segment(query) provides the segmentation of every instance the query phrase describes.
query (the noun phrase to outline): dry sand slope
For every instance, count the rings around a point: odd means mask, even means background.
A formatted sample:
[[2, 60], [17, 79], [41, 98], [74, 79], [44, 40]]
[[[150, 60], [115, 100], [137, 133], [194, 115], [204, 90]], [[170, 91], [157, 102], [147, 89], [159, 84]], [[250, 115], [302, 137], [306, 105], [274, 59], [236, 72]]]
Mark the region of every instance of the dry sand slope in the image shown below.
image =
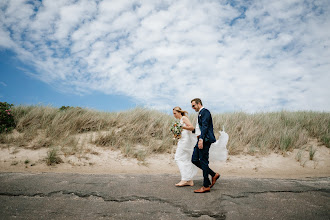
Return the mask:
[[[147, 158], [145, 162], [138, 161], [135, 159], [124, 157], [119, 151], [115, 151], [90, 145], [83, 155], [61, 156], [64, 162], [55, 166], [47, 166], [45, 160], [47, 153], [47, 149], [32, 150], [15, 148], [0, 148], [0, 172], [37, 172], [82, 173], [109, 174], [120, 174], [118, 173], [133, 174], [180, 174], [174, 160], [174, 152], [171, 154], [165, 154], [153, 155]], [[304, 150], [295, 150], [284, 155], [272, 153], [266, 156], [258, 155], [253, 156], [245, 153], [239, 155], [229, 156], [227, 162], [211, 162], [210, 167], [224, 176], [239, 177], [274, 178], [292, 178], [321, 177], [330, 176], [330, 150], [324, 146], [319, 146], [314, 142], [314, 146], [317, 150], [312, 161], [309, 158], [309, 152], [307, 148]], [[200, 171], [196, 178], [202, 176]]]

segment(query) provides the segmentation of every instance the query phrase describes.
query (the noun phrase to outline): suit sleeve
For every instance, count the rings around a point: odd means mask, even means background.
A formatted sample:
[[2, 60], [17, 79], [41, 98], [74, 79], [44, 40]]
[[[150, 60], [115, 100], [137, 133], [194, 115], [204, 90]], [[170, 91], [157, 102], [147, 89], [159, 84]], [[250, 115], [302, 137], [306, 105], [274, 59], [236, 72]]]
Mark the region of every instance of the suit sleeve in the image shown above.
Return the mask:
[[209, 122], [211, 115], [209, 111], [208, 110], [204, 110], [202, 113], [201, 119], [202, 123], [201, 128], [201, 132], [200, 139], [201, 139], [205, 140], [204, 139], [206, 135], [208, 130]]

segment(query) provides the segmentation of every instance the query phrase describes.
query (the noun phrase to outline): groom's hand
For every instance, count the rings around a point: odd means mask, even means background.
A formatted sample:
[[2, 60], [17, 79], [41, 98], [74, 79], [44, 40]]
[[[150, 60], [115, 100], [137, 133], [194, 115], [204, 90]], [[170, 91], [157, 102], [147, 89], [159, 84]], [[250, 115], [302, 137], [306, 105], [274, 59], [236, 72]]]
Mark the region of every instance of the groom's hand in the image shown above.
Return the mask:
[[203, 149], [203, 139], [199, 139], [198, 143], [198, 147], [199, 149]]

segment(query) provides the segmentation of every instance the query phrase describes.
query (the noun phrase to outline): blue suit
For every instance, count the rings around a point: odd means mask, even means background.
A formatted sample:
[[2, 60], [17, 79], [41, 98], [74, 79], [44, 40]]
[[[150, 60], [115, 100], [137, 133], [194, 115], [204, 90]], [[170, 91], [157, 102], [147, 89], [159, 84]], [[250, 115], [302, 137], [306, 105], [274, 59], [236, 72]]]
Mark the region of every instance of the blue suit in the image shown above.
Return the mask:
[[[216, 142], [216, 141], [213, 130], [213, 125], [211, 113], [207, 109], [203, 108], [204, 109], [201, 109], [198, 115], [198, 123], [200, 128], [201, 134], [198, 139], [197, 143], [194, 148], [194, 151], [192, 157], [192, 163], [196, 165], [198, 167], [203, 170], [203, 175], [204, 179], [203, 184], [204, 187], [208, 187], [212, 184], [211, 183], [208, 175], [215, 176], [215, 172], [209, 168], [208, 163], [209, 165], [209, 150], [212, 143]], [[198, 147], [198, 143], [199, 139], [203, 139], [203, 149], [199, 149]]]
[[202, 108], [198, 115], [198, 121], [201, 132], [199, 139], [203, 139], [204, 142], [208, 142], [212, 143], [216, 142], [216, 137], [215, 139], [213, 128], [213, 124], [211, 114], [208, 109]]

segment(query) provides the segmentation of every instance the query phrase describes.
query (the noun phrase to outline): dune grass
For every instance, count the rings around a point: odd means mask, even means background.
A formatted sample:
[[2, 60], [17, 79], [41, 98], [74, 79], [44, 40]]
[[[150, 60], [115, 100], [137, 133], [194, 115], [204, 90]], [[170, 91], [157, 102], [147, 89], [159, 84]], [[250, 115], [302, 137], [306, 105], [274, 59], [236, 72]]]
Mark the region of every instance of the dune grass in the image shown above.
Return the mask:
[[[142, 161], [151, 154], [171, 152], [175, 146], [169, 128], [171, 123], [174, 119], [173, 116], [158, 111], [141, 108], [120, 112], [101, 112], [78, 108], [71, 108], [63, 110], [47, 106], [14, 106], [13, 111], [17, 130], [10, 134], [0, 134], [0, 143], [4, 146], [12, 145], [12, 146], [35, 149], [60, 147], [60, 151], [65, 155], [75, 154], [82, 149], [77, 137], [81, 134], [95, 134], [95, 138], [91, 138], [86, 141], [99, 146], [120, 150], [125, 155]], [[330, 149], [330, 113], [318, 112], [294, 112], [280, 111], [282, 112], [248, 114], [243, 112], [219, 114], [213, 114], [213, 119], [215, 134], [219, 136], [218, 131], [224, 126], [226, 131], [229, 135], [228, 149], [230, 154], [238, 154], [244, 151], [251, 154], [266, 154], [272, 152], [285, 152], [300, 148], [307, 143], [309, 138], [315, 138]], [[188, 116], [195, 126], [197, 113]]]
[[48, 151], [46, 161], [47, 165], [52, 165], [62, 163], [63, 161], [58, 155], [58, 149], [54, 148], [53, 148]]
[[330, 134], [330, 113], [326, 113], [306, 111], [296, 112], [280, 111], [282, 112], [248, 114], [240, 112], [242, 113], [215, 114], [213, 118], [215, 130], [219, 130], [224, 124], [226, 131], [230, 137], [228, 146], [230, 154], [237, 154], [247, 147], [250, 152], [254, 150], [258, 152], [265, 153], [270, 151], [279, 152], [285, 152], [298, 148], [307, 143], [308, 138], [315, 138], [329, 148], [330, 148], [330, 144], [329, 140]]

